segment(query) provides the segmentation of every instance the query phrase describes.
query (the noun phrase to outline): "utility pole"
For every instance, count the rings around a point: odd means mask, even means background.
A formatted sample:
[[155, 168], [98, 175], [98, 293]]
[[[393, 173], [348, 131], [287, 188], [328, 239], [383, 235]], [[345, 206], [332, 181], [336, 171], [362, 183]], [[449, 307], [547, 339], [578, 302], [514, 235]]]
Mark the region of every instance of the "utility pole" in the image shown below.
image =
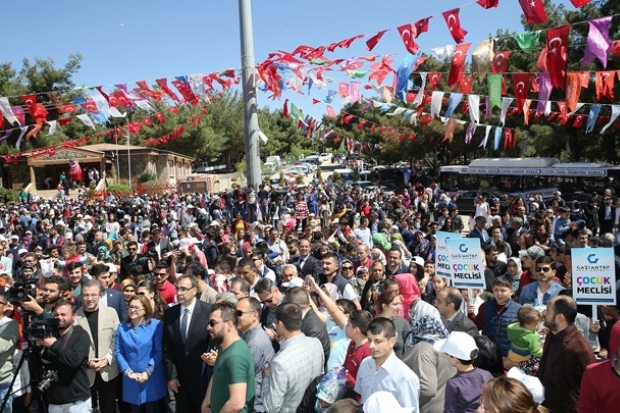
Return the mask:
[[239, 0], [240, 26], [241, 50], [242, 75], [244, 118], [245, 141], [247, 174], [247, 185], [253, 185], [256, 190], [262, 181], [262, 177], [259, 153], [259, 130], [257, 110], [257, 105], [255, 81], [255, 63], [253, 41], [252, 14], [251, 7], [251, 0]]

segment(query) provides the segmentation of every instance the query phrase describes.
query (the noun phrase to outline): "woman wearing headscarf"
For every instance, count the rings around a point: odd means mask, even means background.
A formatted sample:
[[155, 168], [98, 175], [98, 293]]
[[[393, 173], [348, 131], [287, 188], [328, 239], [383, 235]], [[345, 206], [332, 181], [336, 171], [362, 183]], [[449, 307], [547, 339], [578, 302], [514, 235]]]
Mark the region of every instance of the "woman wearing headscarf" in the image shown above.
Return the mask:
[[512, 282], [514, 293], [517, 298], [520, 294], [519, 286], [522, 273], [523, 273], [520, 259], [515, 257], [510, 257], [507, 262], [507, 268], [506, 275], [509, 276]]
[[437, 341], [445, 339], [448, 333], [439, 316], [434, 316], [426, 314], [412, 322], [411, 338], [407, 341], [414, 345], [406, 352], [402, 360], [415, 372], [420, 381], [420, 391], [419, 404], [421, 413], [432, 413], [444, 411], [445, 390], [446, 382], [456, 373], [456, 369], [450, 364], [449, 356], [435, 350], [433, 346]]
[[401, 310], [398, 315], [409, 321], [409, 313], [411, 305], [413, 302], [420, 299], [421, 295], [415, 276], [409, 273], [401, 273], [394, 276], [398, 282], [399, 288], [399, 292], [402, 298], [402, 305]]
[[419, 230], [414, 233], [414, 238], [410, 245], [409, 244], [409, 249], [414, 256], [419, 256], [425, 258], [427, 256], [430, 244], [428, 240], [424, 237], [424, 233]]

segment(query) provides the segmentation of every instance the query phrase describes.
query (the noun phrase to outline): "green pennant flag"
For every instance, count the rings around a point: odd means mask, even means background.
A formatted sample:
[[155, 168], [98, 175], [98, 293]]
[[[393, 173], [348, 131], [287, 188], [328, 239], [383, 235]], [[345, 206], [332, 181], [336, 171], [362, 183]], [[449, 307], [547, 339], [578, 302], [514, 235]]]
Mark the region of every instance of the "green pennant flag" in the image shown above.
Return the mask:
[[346, 71], [347, 78], [348, 77], [354, 79], [358, 79], [366, 77], [366, 75], [370, 72], [368, 71]]
[[514, 37], [517, 42], [519, 46], [525, 53], [529, 53], [538, 45], [541, 32], [541, 30], [530, 32], [519, 34]]
[[491, 109], [496, 106], [501, 108], [501, 97], [502, 81], [503, 75], [500, 73], [496, 74], [488, 74], [487, 77], [489, 98]]
[[292, 118], [298, 120], [302, 119], [303, 115], [299, 108], [297, 108], [295, 104], [291, 103], [291, 107], [290, 114]]
[[316, 58], [314, 58], [309, 62], [315, 65], [318, 65], [323, 66], [328, 64], [332, 61], [328, 60], [320, 60]]
[[345, 138], [343, 137], [340, 144], [339, 149], [340, 151], [344, 151], [345, 149]]

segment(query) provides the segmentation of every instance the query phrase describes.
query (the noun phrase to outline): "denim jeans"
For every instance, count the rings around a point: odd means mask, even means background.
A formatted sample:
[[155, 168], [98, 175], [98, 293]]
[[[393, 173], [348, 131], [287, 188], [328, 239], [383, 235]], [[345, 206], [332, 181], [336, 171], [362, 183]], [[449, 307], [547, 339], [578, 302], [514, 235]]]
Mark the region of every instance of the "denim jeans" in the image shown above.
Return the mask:
[[[0, 408], [2, 402], [8, 393], [11, 393], [10, 385], [10, 381], [6, 381], [8, 382], [2, 383], [0, 385]], [[11, 413], [12, 411], [13, 395], [12, 397], [12, 393], [8, 398], [5, 406], [1, 413]]]
[[90, 398], [84, 401], [79, 401], [71, 403], [68, 403], [60, 405], [56, 405], [50, 404], [48, 410], [49, 413], [90, 413], [91, 411], [92, 403]]

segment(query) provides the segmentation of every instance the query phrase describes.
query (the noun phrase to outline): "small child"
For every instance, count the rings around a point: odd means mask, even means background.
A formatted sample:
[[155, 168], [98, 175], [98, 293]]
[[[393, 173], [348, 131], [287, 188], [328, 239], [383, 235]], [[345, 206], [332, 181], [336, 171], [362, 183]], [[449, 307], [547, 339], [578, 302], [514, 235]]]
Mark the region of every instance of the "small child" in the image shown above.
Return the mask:
[[434, 346], [437, 351], [447, 354], [450, 358], [450, 364], [457, 369], [456, 375], [446, 381], [445, 396], [444, 413], [459, 413], [476, 412], [480, 405], [482, 390], [486, 382], [493, 378], [490, 372], [474, 367], [473, 364], [478, 355], [478, 349], [474, 339], [468, 333], [455, 331], [449, 334], [447, 339], [436, 342]]
[[542, 316], [538, 310], [530, 306], [522, 306], [517, 313], [518, 322], [513, 323], [508, 326], [507, 333], [511, 346], [508, 356], [508, 360], [514, 363], [518, 363], [527, 362], [527, 374], [536, 374], [538, 363], [543, 352], [538, 331]]

